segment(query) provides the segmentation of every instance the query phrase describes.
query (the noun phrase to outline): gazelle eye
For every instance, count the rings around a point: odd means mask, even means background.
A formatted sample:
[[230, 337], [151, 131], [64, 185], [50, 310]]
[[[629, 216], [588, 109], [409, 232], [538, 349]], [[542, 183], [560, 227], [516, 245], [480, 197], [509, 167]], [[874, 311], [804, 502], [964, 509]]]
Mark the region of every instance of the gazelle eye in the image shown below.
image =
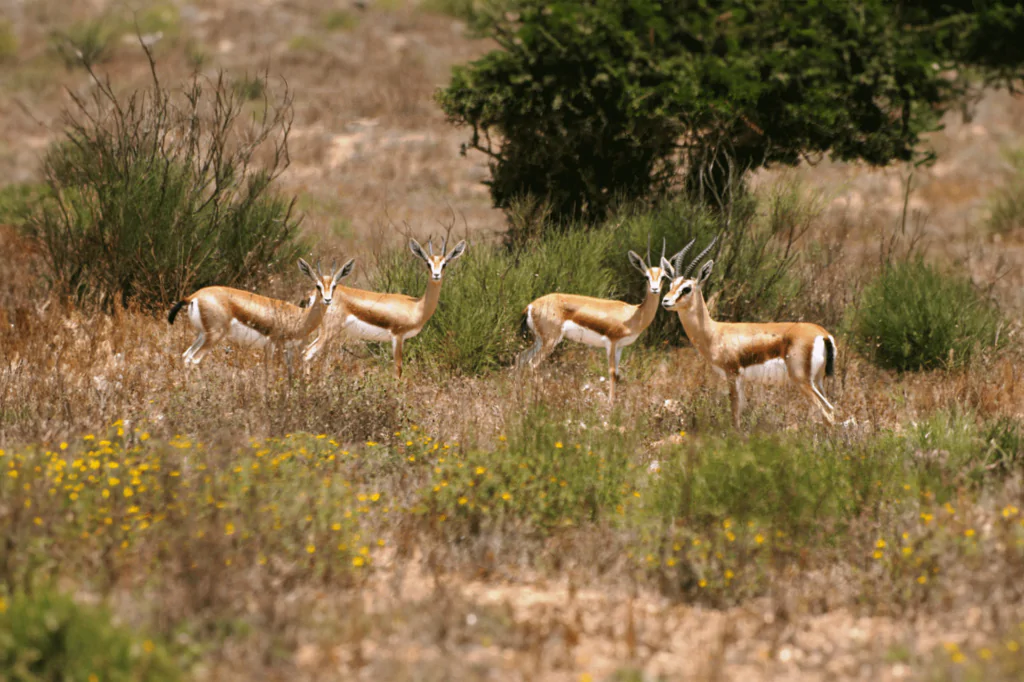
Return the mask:
[[684, 287], [681, 292], [684, 295], [688, 295], [691, 291], [692, 287], [688, 285], [689, 286]]

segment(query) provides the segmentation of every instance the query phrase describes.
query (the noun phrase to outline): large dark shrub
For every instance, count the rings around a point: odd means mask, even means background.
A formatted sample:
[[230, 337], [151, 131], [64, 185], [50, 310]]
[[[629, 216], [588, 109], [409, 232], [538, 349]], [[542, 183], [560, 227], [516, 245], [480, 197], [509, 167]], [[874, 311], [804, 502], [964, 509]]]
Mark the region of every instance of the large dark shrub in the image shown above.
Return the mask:
[[795, 164], [811, 153], [878, 164], [915, 158], [922, 133], [936, 128], [942, 112], [957, 100], [965, 81], [949, 79], [943, 68], [965, 63], [1021, 70], [1020, 49], [986, 52], [982, 31], [992, 28], [1006, 45], [1024, 28], [1024, 12], [1018, 3], [897, 4], [883, 0], [795, 3], [785, 0], [721, 0], [714, 2], [520, 0], [485, 29], [500, 47], [467, 66], [455, 67], [451, 82], [437, 97], [452, 122], [472, 128], [469, 146], [491, 157], [491, 193], [496, 206], [504, 208], [524, 193], [549, 200], [555, 218], [601, 218], [617, 198], [653, 198], [672, 187], [682, 167], [687, 185], [696, 191], [704, 181], [719, 185], [729, 175], [725, 157], [741, 172], [770, 164]]
[[92, 98], [75, 97], [66, 115], [66, 138], [50, 148], [44, 160], [45, 179], [53, 196], [28, 221], [25, 228], [40, 243], [49, 276], [62, 293], [79, 302], [96, 302], [104, 306], [134, 302], [147, 307], [164, 306], [196, 288], [211, 284], [251, 286], [292, 260], [299, 250], [295, 240], [298, 226], [291, 201], [272, 192], [272, 182], [288, 164], [287, 142], [292, 113], [288, 90], [275, 103], [265, 98], [249, 121], [245, 116], [245, 104], [223, 74], [211, 82], [197, 76], [178, 94], [163, 88], [153, 67], [151, 86], [128, 95], [118, 94], [110, 82], [94, 76]]
[[995, 347], [1006, 338], [999, 334], [1003, 320], [996, 306], [980, 294], [966, 277], [947, 274], [917, 258], [889, 266], [864, 290], [860, 306], [851, 312], [847, 322], [854, 344], [880, 367], [902, 371], [957, 367], [968, 363], [981, 349]]

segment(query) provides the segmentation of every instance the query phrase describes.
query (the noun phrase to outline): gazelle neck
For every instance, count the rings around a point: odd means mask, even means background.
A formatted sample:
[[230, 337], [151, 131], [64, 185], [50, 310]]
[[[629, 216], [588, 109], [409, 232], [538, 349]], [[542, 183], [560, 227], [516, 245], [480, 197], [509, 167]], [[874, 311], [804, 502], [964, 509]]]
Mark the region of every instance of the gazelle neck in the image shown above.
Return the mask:
[[303, 316], [300, 323], [298, 332], [302, 336], [306, 336], [313, 332], [321, 323], [326, 312], [327, 306], [326, 307], [316, 294], [313, 301]]
[[706, 305], [702, 291], [698, 289], [695, 304], [690, 310], [677, 312], [688, 338], [701, 355], [710, 361], [710, 347], [713, 334], [717, 323], [712, 319]]
[[441, 287], [443, 280], [436, 280], [429, 278], [427, 284], [425, 294], [420, 299], [418, 305], [418, 320], [421, 324], [425, 324], [435, 311], [438, 304]]
[[644, 301], [636, 307], [636, 311], [630, 319], [627, 324], [633, 328], [638, 333], [644, 330], [653, 322], [658, 310], [660, 297], [660, 293], [651, 293], [650, 286], [646, 286], [647, 292]]

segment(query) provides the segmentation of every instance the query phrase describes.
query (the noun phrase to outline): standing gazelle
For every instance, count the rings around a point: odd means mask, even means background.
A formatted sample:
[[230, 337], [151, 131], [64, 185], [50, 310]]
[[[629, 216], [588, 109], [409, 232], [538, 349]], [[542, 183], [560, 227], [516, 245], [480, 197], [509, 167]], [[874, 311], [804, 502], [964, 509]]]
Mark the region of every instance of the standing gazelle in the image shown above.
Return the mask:
[[404, 341], [417, 335], [434, 313], [438, 304], [444, 268], [465, 253], [467, 242], [463, 240], [456, 244], [450, 253], [446, 252], [447, 237], [444, 238], [441, 256], [433, 253], [432, 240], [428, 242], [429, 256], [415, 239], [410, 239], [409, 245], [413, 254], [425, 262], [431, 274], [423, 297], [416, 298], [402, 294], [381, 293], [340, 286], [336, 293], [339, 303], [329, 311], [320, 333], [305, 351], [305, 359], [309, 360], [336, 335], [371, 341], [391, 341], [397, 378], [401, 378]]
[[[316, 288], [311, 299], [312, 303], [305, 311], [293, 304], [228, 287], [214, 286], [202, 288], [174, 305], [168, 315], [168, 322], [173, 325], [178, 312], [187, 305], [188, 318], [198, 335], [197, 339], [183, 354], [186, 363], [198, 364], [209, 350], [225, 338], [236, 343], [274, 350], [283, 349], [288, 342], [302, 340], [319, 327], [330, 304], [338, 282], [350, 273], [355, 259], [351, 259], [340, 268], [328, 275], [321, 273], [318, 263], [315, 274], [307, 262], [300, 258], [298, 262], [300, 270], [313, 281]], [[316, 299], [321, 301], [323, 305], [316, 305]]]
[[628, 252], [629, 261], [647, 278], [646, 296], [641, 304], [633, 305], [621, 301], [558, 293], [548, 294], [533, 301], [524, 311], [526, 324], [535, 336], [534, 345], [523, 352], [517, 361], [518, 365], [535, 367], [549, 355], [564, 337], [593, 347], [602, 347], [606, 350], [609, 367], [609, 401], [614, 403], [619, 361], [623, 348], [633, 343], [652, 322], [657, 312], [662, 279], [668, 276], [663, 244], [662, 254], [659, 265], [651, 265], [649, 245], [646, 260], [633, 251]]
[[762, 323], [722, 323], [712, 319], [706, 306], [701, 287], [711, 274], [714, 262], [710, 260], [703, 265], [696, 279], [690, 278], [690, 273], [717, 241], [717, 237], [682, 271], [680, 267], [685, 248], [668, 265], [672, 281], [662, 303], [666, 309], [676, 311], [690, 341], [720, 376], [728, 379], [734, 426], [738, 429], [744, 404], [743, 382], [766, 383], [794, 383], [822, 412], [829, 424], [834, 423], [835, 409], [824, 396], [820, 384], [823, 376], [833, 376], [836, 351], [834, 338], [820, 325], [802, 322]]

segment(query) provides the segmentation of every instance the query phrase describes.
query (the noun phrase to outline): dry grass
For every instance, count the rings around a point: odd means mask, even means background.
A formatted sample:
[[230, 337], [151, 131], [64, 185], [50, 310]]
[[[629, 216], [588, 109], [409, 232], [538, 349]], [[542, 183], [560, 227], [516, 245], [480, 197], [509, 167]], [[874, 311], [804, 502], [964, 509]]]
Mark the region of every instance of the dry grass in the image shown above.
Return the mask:
[[[873, 170], [834, 164], [760, 174], [763, 186], [798, 179], [804, 192], [820, 192], [826, 206], [801, 244], [800, 274], [813, 285], [796, 313], [836, 329], [882, 261], [922, 249], [929, 259], [962, 267], [1010, 317], [1010, 347], [961, 371], [896, 375], [873, 368], [840, 341], [838, 375], [826, 389], [851, 425], [828, 434], [809, 405], [789, 389], [751, 389], [746, 439], [731, 440], [725, 387], [690, 348], [636, 349], [627, 354], [617, 408], [605, 406], [602, 356], [567, 346], [533, 377], [502, 370], [480, 377], [447, 376], [410, 361], [405, 382], [394, 381], [388, 364], [358, 347], [317, 361], [291, 384], [258, 353], [223, 346], [190, 372], [179, 361], [192, 332], [128, 309], [107, 317], [70, 309], [47, 296], [32, 249], [9, 228], [0, 229], [0, 485], [0, 519], [9, 541], [0, 552], [0, 597], [16, 583], [49, 578], [82, 600], [105, 600], [122, 620], [162, 635], [194, 679], [466, 679], [636, 680], [660, 679], [1018, 679], [1024, 667], [1024, 600], [1017, 585], [1024, 557], [1022, 470], [975, 472], [957, 458], [986, 456], [985, 430], [999, 419], [1024, 420], [1024, 367], [1019, 322], [1024, 306], [1024, 240], [1020, 231], [994, 235], [982, 230], [989, 196], [1007, 176], [1001, 150], [1020, 146], [1024, 103], [1008, 95], [990, 94], [969, 123], [954, 118], [934, 140], [941, 162], [914, 174], [904, 234], [900, 228], [907, 169]], [[451, 206], [466, 217], [473, 241], [494, 236], [504, 218], [489, 208], [480, 160], [457, 155], [463, 133], [449, 129], [429, 99], [452, 65], [487, 50], [451, 20], [400, 2], [338, 8], [357, 18], [354, 27], [332, 30], [319, 3], [265, 4], [220, 0], [201, 9], [181, 7], [177, 36], [158, 45], [165, 83], [188, 74], [202, 51], [204, 68], [243, 74], [266, 66], [296, 91], [296, 129], [285, 191], [303, 195], [307, 230], [322, 257], [358, 255], [365, 277], [376, 251], [399, 236], [382, 225], [408, 220], [417, 232], [435, 231]], [[891, 471], [892, 491], [858, 514], [822, 522], [823, 532], [775, 541], [785, 504], [742, 523], [726, 508], [678, 518], [667, 546], [654, 493], [663, 482], [648, 465], [745, 456], [761, 442], [822, 455], [862, 452], [898, 464]], [[459, 514], [470, 491], [439, 498], [436, 477], [463, 462], [497, 477], [510, 447], [517, 462], [531, 451], [514, 436], [537, 407], [547, 410], [543, 436], [623, 456], [624, 502], [600, 504], [597, 518], [554, 527], [530, 519], [528, 501], [513, 497], [504, 516]], [[82, 72], [65, 70], [47, 50], [49, 31], [96, 15], [90, 4], [0, 2], [20, 44], [0, 75], [0, 86], [23, 106], [4, 108], [0, 130], [0, 171], [11, 183], [36, 179], [38, 154], [58, 133], [63, 86], [82, 92], [89, 86]], [[141, 54], [120, 42], [104, 67], [126, 88], [147, 78]], [[90, 472], [91, 459], [126, 472], [115, 487]], [[306, 292], [282, 279], [267, 292], [294, 301]], [[78, 461], [87, 468], [78, 482], [53, 477]], [[851, 468], [841, 481], [873, 483]], [[450, 504], [452, 523], [437, 521]]]

